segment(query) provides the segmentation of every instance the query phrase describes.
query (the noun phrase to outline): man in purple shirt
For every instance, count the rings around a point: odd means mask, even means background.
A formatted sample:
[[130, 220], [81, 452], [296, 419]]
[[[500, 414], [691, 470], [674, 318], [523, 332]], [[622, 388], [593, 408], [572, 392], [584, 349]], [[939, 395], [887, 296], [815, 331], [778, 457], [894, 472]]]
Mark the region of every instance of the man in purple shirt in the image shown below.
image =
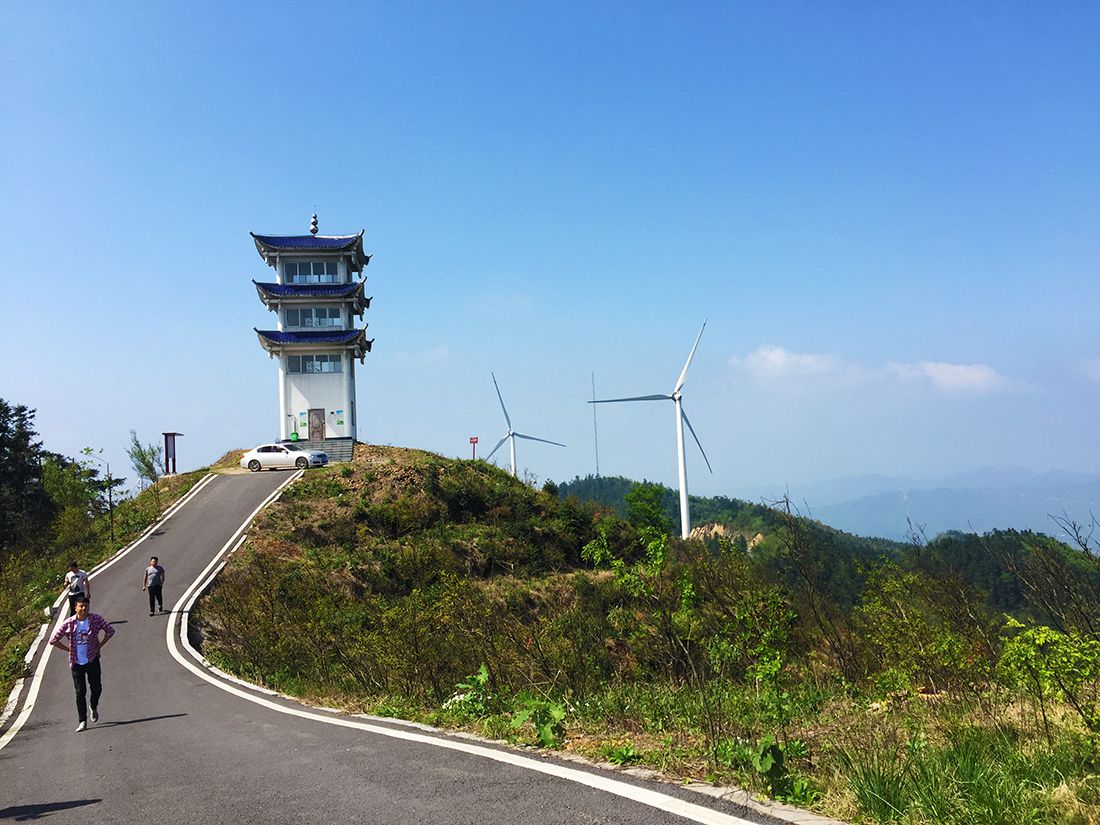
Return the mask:
[[[59, 626], [50, 639], [51, 644], [69, 653], [69, 662], [76, 694], [76, 700], [79, 723], [76, 732], [84, 731], [87, 726], [87, 709], [86, 696], [87, 684], [91, 689], [90, 700], [92, 722], [99, 722], [98, 705], [102, 690], [101, 684], [100, 651], [116, 631], [100, 614], [90, 613], [87, 598], [81, 594], [75, 600], [75, 615], [69, 617]], [[100, 637], [101, 630], [105, 635], [101, 642]]]

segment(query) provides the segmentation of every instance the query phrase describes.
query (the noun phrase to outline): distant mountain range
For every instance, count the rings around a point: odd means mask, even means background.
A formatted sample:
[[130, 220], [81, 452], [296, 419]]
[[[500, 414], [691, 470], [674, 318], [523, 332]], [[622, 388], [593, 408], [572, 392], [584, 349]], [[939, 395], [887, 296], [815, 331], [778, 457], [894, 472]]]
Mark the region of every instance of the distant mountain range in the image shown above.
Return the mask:
[[1060, 528], [1051, 516], [1066, 516], [1080, 523], [1090, 523], [1093, 512], [1100, 516], [1100, 475], [1055, 470], [1039, 473], [1012, 467], [987, 467], [939, 479], [918, 479], [868, 475], [782, 488], [760, 490], [756, 500], [772, 501], [787, 492], [802, 512], [832, 527], [860, 535], [905, 540], [910, 532], [909, 521], [929, 538], [950, 530], [982, 533], [994, 529], [1029, 529], [1065, 539]]

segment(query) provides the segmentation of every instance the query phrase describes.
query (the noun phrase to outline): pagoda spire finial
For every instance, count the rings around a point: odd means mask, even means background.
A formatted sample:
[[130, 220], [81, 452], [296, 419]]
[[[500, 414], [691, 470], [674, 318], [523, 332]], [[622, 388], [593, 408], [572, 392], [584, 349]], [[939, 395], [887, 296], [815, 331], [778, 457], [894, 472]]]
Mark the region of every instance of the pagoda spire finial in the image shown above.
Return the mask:
[[311, 235], [316, 236], [318, 233], [318, 220], [316, 212], [314, 212], [311, 217], [310, 230]]

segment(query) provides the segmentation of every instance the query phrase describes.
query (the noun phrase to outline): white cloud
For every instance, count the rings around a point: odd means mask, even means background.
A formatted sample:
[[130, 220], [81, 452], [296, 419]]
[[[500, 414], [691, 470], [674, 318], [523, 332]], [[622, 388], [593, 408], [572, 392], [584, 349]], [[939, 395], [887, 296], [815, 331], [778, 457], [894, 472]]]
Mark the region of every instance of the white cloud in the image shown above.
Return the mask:
[[902, 363], [892, 362], [887, 365], [888, 370], [903, 380], [926, 380], [938, 389], [949, 391], [968, 391], [985, 392], [998, 389], [1005, 385], [1006, 381], [995, 369], [983, 364], [957, 364], [923, 361], [915, 363]]
[[[765, 345], [744, 356], [731, 356], [727, 361], [732, 367], [745, 370], [758, 379], [777, 382], [792, 379], [826, 379], [831, 383], [850, 385], [903, 381], [927, 383], [937, 390], [957, 392], [988, 392], [1005, 387], [1009, 382], [992, 367], [982, 364], [960, 364], [926, 361], [910, 363], [890, 362], [883, 366], [868, 367], [847, 361], [837, 355], [826, 353], [796, 353], [775, 345]], [[1100, 380], [1100, 359], [1094, 364], [1096, 380]]]
[[774, 345], [766, 345], [743, 357], [733, 356], [728, 360], [731, 365], [745, 368], [760, 378], [775, 378], [815, 376], [831, 374], [840, 371], [844, 365], [841, 359], [831, 354], [803, 353], [795, 353]]

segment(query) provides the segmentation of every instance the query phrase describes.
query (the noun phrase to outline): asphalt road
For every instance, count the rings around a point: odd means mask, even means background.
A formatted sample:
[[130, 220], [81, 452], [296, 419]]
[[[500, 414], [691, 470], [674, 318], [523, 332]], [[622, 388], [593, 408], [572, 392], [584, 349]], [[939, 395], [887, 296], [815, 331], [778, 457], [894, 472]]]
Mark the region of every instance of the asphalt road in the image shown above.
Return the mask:
[[[103, 686], [99, 723], [78, 734], [73, 689], [64, 652], [41, 645], [35, 665], [51, 650], [45, 664], [25, 686], [20, 698], [30, 714], [16, 712], [0, 732], [0, 822], [152, 823], [160, 825], [207, 823], [475, 823], [479, 825], [539, 823], [629, 823], [633, 825], [698, 822], [733, 825], [779, 821], [673, 785], [643, 781], [615, 772], [498, 747], [405, 724], [312, 709], [211, 676], [181, 644], [179, 630], [196, 585], [213, 573], [212, 561], [235, 544], [254, 511], [292, 475], [288, 471], [214, 477], [134, 549], [93, 574], [91, 609], [111, 621], [117, 632], [102, 654]], [[167, 573], [164, 591], [167, 614], [150, 617], [140, 580], [151, 555], [158, 555]]]

